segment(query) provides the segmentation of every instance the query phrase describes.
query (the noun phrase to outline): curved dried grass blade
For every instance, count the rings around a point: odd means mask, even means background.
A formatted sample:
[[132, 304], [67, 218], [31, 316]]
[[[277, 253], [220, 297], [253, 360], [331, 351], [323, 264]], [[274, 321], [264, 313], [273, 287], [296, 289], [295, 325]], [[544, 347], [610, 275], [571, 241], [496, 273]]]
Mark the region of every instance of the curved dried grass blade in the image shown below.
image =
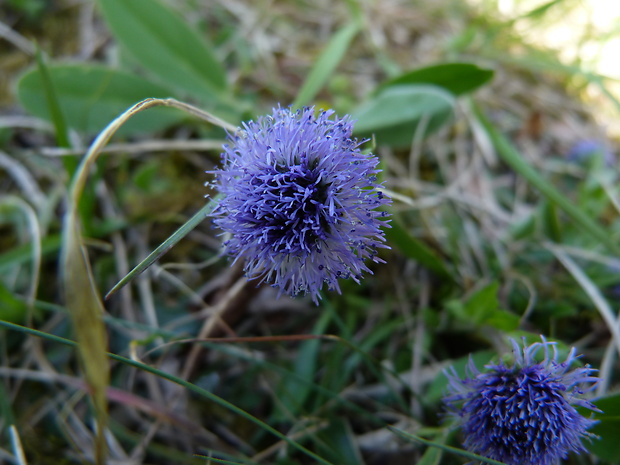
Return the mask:
[[81, 366], [90, 389], [91, 398], [97, 415], [96, 459], [98, 464], [105, 464], [106, 448], [104, 433], [107, 422], [107, 404], [105, 392], [109, 383], [109, 363], [107, 359], [107, 344], [105, 328], [102, 318], [104, 312], [101, 300], [96, 290], [92, 273], [82, 240], [77, 211], [77, 205], [73, 205], [65, 220], [63, 236], [63, 257], [62, 261], [63, 273], [63, 280], [66, 304], [70, 312], [75, 332], [79, 350]]
[[107, 411], [106, 390], [109, 384], [109, 364], [106, 356], [107, 352], [106, 330], [103, 320], [103, 303], [96, 289], [95, 283], [81, 233], [79, 210], [80, 199], [90, 173], [90, 169], [97, 159], [102, 149], [116, 132], [133, 116], [149, 108], [160, 106], [167, 106], [177, 108], [217, 125], [230, 129], [229, 124], [204, 111], [174, 99], [151, 99], [140, 101], [128, 109], [111, 122], [95, 139], [78, 167], [71, 184], [68, 203], [68, 209], [63, 226], [62, 257], [63, 282], [66, 301], [75, 329], [80, 359], [97, 416], [96, 460], [98, 465], [105, 464], [106, 448], [104, 433], [107, 422]]

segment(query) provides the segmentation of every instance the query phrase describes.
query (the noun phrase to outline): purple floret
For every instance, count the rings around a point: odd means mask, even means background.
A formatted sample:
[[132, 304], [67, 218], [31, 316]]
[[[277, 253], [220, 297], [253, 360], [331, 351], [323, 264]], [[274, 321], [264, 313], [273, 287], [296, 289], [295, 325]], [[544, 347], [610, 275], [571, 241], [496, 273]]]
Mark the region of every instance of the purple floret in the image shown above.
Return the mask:
[[[522, 348], [512, 339], [515, 361], [513, 365], [486, 365], [486, 372], [480, 372], [470, 359], [467, 377], [461, 380], [453, 368], [447, 373], [450, 393], [444, 400], [449, 410], [459, 416], [465, 438], [464, 445], [468, 450], [510, 465], [552, 465], [567, 457], [569, 453], [586, 451], [580, 439], [593, 436], [586, 431], [597, 421], [583, 417], [573, 405], [599, 411], [594, 405], [580, 396], [594, 388], [598, 378], [591, 375], [597, 371], [587, 366], [569, 371], [570, 366], [577, 358], [574, 347], [564, 362], [558, 364], [555, 343], [543, 341]], [[546, 351], [543, 362], [535, 362], [535, 355], [542, 347]], [[550, 358], [549, 347], [553, 347], [554, 355]]]
[[334, 111], [321, 111], [316, 117], [313, 107], [293, 112], [289, 109], [275, 108], [273, 114], [245, 123], [237, 134], [231, 135], [222, 155], [223, 167], [215, 173], [215, 188], [223, 195], [212, 215], [217, 226], [230, 235], [224, 243], [227, 254], [245, 262], [245, 272], [249, 278], [269, 282], [291, 296], [308, 293], [317, 303], [324, 283], [329, 290], [339, 290], [338, 278], [351, 278], [358, 283], [364, 272], [372, 273], [365, 263], [368, 258], [375, 262], [384, 262], [377, 255], [377, 248], [387, 248], [381, 227], [386, 225], [386, 212], [377, 209], [391, 202], [381, 191], [376, 179], [378, 160], [373, 154], [363, 154], [359, 148], [362, 142], [352, 138], [353, 124], [349, 117], [330, 119]]

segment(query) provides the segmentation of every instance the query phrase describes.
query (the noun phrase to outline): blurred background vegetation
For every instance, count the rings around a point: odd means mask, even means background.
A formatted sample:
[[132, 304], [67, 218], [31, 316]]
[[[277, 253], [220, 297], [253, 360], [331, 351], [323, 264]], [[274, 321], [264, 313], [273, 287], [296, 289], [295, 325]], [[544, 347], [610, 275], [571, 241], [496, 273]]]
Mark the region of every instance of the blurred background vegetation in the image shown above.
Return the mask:
[[[506, 352], [508, 336], [557, 340], [562, 352], [575, 345], [601, 377], [595, 401], [603, 410], [587, 455], [570, 458], [570, 463], [620, 463], [620, 362], [620, 262], [617, 151], [620, 132], [617, 52], [620, 21], [614, 2], [575, 0], [531, 1], [303, 0], [2, 0], [0, 8], [0, 463], [60, 464], [93, 462], [123, 464], [241, 463], [458, 464], [468, 460], [392, 433], [387, 427], [460, 448], [459, 434], [443, 416], [441, 398], [447, 382], [441, 371], [453, 364], [461, 373], [470, 353], [480, 366]], [[182, 100], [236, 125], [281, 105], [312, 105], [355, 116], [357, 137], [373, 138], [368, 145], [381, 159], [385, 186], [394, 199], [385, 261], [358, 285], [344, 281], [342, 295], [326, 293], [318, 308], [308, 299], [276, 298], [278, 290], [246, 282], [239, 267], [220, 256], [221, 238], [206, 219], [145, 272], [104, 302], [101, 296], [207, 203], [209, 173], [217, 166], [225, 131], [176, 108], [151, 108], [128, 121], [84, 171], [77, 168], [95, 137], [118, 115], [137, 102], [150, 97]], [[79, 341], [81, 355], [66, 339]], [[104, 348], [121, 357], [105, 359]]]

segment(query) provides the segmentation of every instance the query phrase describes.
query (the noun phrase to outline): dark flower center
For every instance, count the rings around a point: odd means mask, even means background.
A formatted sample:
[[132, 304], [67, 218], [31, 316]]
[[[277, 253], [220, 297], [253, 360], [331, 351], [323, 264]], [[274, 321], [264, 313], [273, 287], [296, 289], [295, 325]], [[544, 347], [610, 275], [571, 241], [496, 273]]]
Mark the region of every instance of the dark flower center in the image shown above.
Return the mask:
[[316, 244], [318, 240], [326, 238], [330, 230], [329, 223], [325, 210], [328, 186], [321, 178], [321, 173], [308, 167], [308, 164], [303, 161], [299, 164], [288, 166], [277, 165], [274, 171], [256, 180], [256, 188], [262, 189], [262, 201], [254, 213], [257, 224], [261, 227], [268, 242], [277, 253], [294, 253], [316, 249]]

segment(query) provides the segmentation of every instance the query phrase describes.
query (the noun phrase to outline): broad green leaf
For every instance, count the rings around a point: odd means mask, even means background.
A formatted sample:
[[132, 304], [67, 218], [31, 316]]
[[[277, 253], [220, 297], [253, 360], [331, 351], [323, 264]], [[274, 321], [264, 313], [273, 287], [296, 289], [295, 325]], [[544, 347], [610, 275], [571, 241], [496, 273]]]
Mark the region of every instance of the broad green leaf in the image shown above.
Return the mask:
[[448, 92], [436, 86], [412, 84], [406, 85], [391, 86], [382, 91], [375, 97], [358, 107], [352, 114], [356, 121], [355, 132], [360, 133], [372, 132], [380, 129], [384, 129], [404, 123], [416, 121], [426, 115], [432, 115], [452, 108], [455, 98]]
[[[91, 133], [98, 132], [128, 107], [146, 98], [153, 97], [165, 98], [170, 96], [169, 90], [133, 75], [102, 66], [71, 64], [48, 66], [49, 76], [54, 85], [59, 103], [68, 125], [76, 130]], [[17, 95], [22, 105], [34, 115], [49, 120], [51, 116], [46, 100], [42, 77], [39, 71], [34, 70], [25, 74], [19, 81], [17, 87]], [[138, 115], [124, 126], [120, 132], [148, 132], [160, 130], [180, 120], [183, 116], [177, 111], [160, 108]]]
[[[615, 394], [610, 396], [598, 399], [593, 402], [604, 413], [595, 413], [595, 419], [599, 421], [590, 431], [592, 433], [600, 437], [598, 438], [593, 438], [591, 442], [583, 441], [589, 451], [601, 459], [613, 463], [620, 463], [620, 432], [620, 394]], [[581, 413], [587, 416], [589, 411], [584, 409]]]
[[398, 146], [405, 146], [410, 145], [419, 124], [425, 124], [423, 134], [426, 135], [442, 126], [451, 116], [454, 103], [454, 95], [436, 85], [406, 84], [387, 87], [376, 95], [353, 111], [352, 115], [356, 122], [354, 131], [357, 135], [364, 136], [374, 135], [380, 143]]
[[513, 331], [517, 329], [520, 324], [520, 320], [519, 316], [506, 310], [497, 308], [486, 319], [484, 323], [497, 329], [503, 331]]
[[157, 0], [97, 0], [113, 34], [126, 50], [145, 68], [157, 76], [162, 83], [181, 90], [193, 97], [212, 102], [219, 101], [227, 88], [226, 76], [222, 65], [206, 39], [193, 29], [175, 12]]
[[414, 138], [419, 132], [423, 138], [432, 134], [450, 122], [454, 111], [450, 108], [410, 122], [402, 123], [385, 129], [381, 129], [361, 135], [367, 137], [373, 136], [380, 144], [398, 148], [409, 148]]
[[360, 23], [357, 21], [349, 24], [336, 32], [325, 49], [317, 60], [310, 73], [299, 92], [292, 106], [298, 108], [309, 104], [324, 85], [346, 52], [351, 42], [360, 30]]
[[393, 86], [411, 84], [431, 84], [442, 88], [457, 96], [471, 92], [485, 84], [492, 79], [494, 72], [469, 63], [446, 63], [413, 70], [395, 78], [381, 85], [381, 89]]
[[499, 302], [497, 296], [499, 286], [498, 282], [494, 281], [478, 290], [469, 297], [464, 307], [466, 317], [476, 323], [480, 324], [495, 310], [499, 307]]
[[513, 331], [517, 329], [519, 325], [519, 317], [511, 312], [501, 309], [497, 295], [499, 287], [498, 283], [494, 281], [473, 293], [465, 303], [458, 301], [452, 301], [447, 304], [447, 308], [453, 315], [461, 320], [467, 325], [473, 325], [477, 327], [485, 325], [491, 326], [504, 331]]

